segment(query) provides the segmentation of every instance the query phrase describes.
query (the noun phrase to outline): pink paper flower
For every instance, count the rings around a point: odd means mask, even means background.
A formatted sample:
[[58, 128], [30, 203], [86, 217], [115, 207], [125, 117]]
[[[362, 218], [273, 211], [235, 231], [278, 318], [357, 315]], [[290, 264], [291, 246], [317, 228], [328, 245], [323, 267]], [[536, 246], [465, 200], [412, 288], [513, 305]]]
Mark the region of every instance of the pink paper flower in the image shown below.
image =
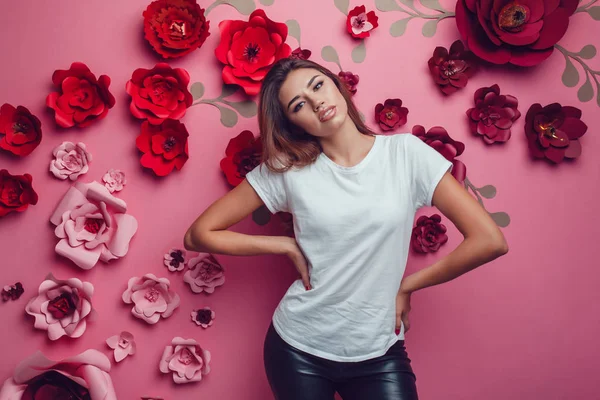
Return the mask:
[[199, 293], [203, 292], [209, 293], [213, 293], [216, 287], [223, 285], [225, 282], [224, 270], [223, 268], [213, 255], [206, 253], [200, 253], [197, 257], [193, 258], [188, 261], [188, 270], [184, 275], [184, 281], [190, 285], [191, 290], [195, 293]]
[[117, 396], [109, 373], [111, 365], [109, 359], [103, 354], [97, 350], [89, 349], [76, 356], [57, 361], [50, 360], [39, 351], [20, 362], [16, 368], [12, 377], [6, 380], [0, 390], [0, 399], [13, 400], [81, 399], [92, 400], [116, 400]]
[[29, 301], [25, 309], [28, 314], [35, 317], [35, 328], [48, 331], [48, 337], [52, 340], [56, 340], [65, 335], [75, 339], [82, 336], [86, 329], [87, 319], [94, 316], [91, 300], [94, 290], [93, 285], [89, 282], [83, 282], [76, 278], [61, 280], [57, 279], [50, 273], [39, 287], [37, 296]]
[[172, 373], [174, 382], [178, 384], [197, 382], [201, 381], [203, 376], [210, 372], [210, 365], [211, 355], [209, 351], [202, 349], [200, 345], [193, 339], [184, 339], [180, 337], [175, 337], [172, 341], [171, 345], [165, 347], [159, 366], [161, 372], [166, 374]]
[[202, 309], [196, 310], [191, 311], [191, 317], [192, 321], [198, 325], [204, 327], [202, 328], [207, 328], [212, 325], [215, 318], [215, 312], [207, 306]]
[[97, 182], [85, 183], [77, 183], [69, 189], [56, 208], [50, 219], [52, 223], [56, 225], [55, 234], [60, 240], [55, 247], [57, 253], [71, 260], [82, 269], [90, 269], [95, 266], [99, 259], [104, 262], [123, 257], [127, 254], [130, 242], [138, 227], [137, 219], [126, 213], [127, 207], [124, 201], [110, 194], [107, 188]]
[[3, 301], [5, 302], [9, 300], [15, 300], [19, 299], [22, 294], [24, 293], [24, 289], [21, 282], [17, 282], [13, 285], [7, 285], [2, 289], [1, 296]]
[[112, 193], [116, 191], [121, 191], [126, 183], [125, 175], [122, 171], [113, 169], [109, 169], [105, 175], [103, 176], [104, 186]]
[[172, 272], [184, 270], [186, 261], [185, 259], [187, 254], [185, 250], [179, 249], [170, 249], [164, 256], [164, 265]]
[[58, 178], [64, 180], [68, 178], [73, 181], [77, 179], [81, 175], [87, 173], [89, 168], [88, 163], [92, 160], [92, 156], [86, 149], [86, 145], [81, 142], [75, 144], [71, 142], [64, 142], [53, 150], [53, 155], [55, 159], [51, 161], [49, 170]]
[[133, 304], [132, 313], [134, 316], [143, 320], [150, 324], [156, 324], [161, 318], [169, 318], [180, 303], [180, 296], [170, 289], [170, 281], [165, 278], [158, 278], [153, 274], [147, 274], [141, 277], [132, 277], [128, 282], [128, 287], [121, 297], [126, 304]]
[[116, 362], [120, 362], [129, 355], [135, 354], [136, 349], [136, 345], [134, 340], [134, 336], [130, 332], [124, 331], [117, 335], [113, 336], [107, 339], [106, 342], [109, 347], [114, 350], [113, 354]]
[[373, 10], [367, 13], [364, 5], [360, 6], [357, 6], [348, 13], [346, 25], [347, 26], [347, 30], [353, 38], [362, 39], [370, 36], [370, 32], [378, 26], [378, 18]]
[[514, 96], [508, 95], [500, 95], [500, 90], [499, 85], [495, 84], [489, 87], [484, 87], [477, 89], [474, 95], [474, 100], [475, 106], [466, 111], [469, 121], [472, 134], [480, 135], [486, 144], [501, 143], [508, 141], [511, 136], [511, 128], [513, 124], [521, 115], [518, 109], [518, 100]]

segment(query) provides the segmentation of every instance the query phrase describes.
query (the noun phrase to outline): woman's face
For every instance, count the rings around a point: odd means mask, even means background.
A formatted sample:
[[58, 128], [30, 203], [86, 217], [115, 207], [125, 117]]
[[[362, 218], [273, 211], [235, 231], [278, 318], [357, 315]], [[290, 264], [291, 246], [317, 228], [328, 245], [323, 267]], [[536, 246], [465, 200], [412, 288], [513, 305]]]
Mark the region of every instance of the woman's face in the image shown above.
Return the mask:
[[293, 124], [303, 129], [310, 134], [317, 137], [326, 137], [338, 131], [347, 118], [347, 102], [333, 81], [328, 77], [315, 69], [309, 68], [300, 68], [290, 72], [281, 87], [279, 94], [279, 101], [286, 115]]

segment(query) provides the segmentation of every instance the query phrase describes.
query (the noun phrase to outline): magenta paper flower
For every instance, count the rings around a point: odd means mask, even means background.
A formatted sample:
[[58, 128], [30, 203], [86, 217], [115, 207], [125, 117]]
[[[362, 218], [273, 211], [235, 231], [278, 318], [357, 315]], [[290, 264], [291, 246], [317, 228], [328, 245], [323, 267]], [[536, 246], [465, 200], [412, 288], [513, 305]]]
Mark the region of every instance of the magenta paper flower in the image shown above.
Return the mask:
[[185, 259], [187, 254], [185, 250], [179, 249], [170, 249], [164, 256], [164, 265], [172, 272], [184, 270], [186, 261]]
[[309, 59], [312, 53], [310, 50], [306, 49], [302, 49], [299, 47], [293, 51], [289, 57], [291, 58], [307, 60]]
[[375, 106], [375, 120], [384, 132], [390, 131], [406, 124], [409, 111], [406, 107], [402, 107], [402, 100], [397, 98], [392, 99], [386, 99], [383, 104], [379, 103]]
[[364, 5], [356, 7], [349, 12], [347, 16], [346, 27], [348, 32], [353, 38], [362, 39], [370, 36], [370, 32], [378, 26], [378, 18], [373, 10], [367, 13]]
[[474, 97], [475, 107], [469, 109], [466, 113], [470, 120], [470, 126], [472, 134], [481, 135], [486, 144], [492, 144], [496, 142], [505, 142], [509, 140], [511, 136], [511, 128], [513, 124], [521, 115], [518, 109], [518, 101], [514, 96], [508, 95], [500, 95], [500, 87], [495, 83], [493, 86], [480, 88], [475, 92]]
[[202, 328], [207, 328], [212, 325], [215, 318], [215, 312], [207, 306], [202, 309], [196, 310], [191, 311], [191, 317], [192, 321], [198, 325], [204, 327]]
[[213, 255], [206, 253], [200, 253], [197, 257], [193, 258], [188, 261], [188, 266], [189, 268], [184, 275], [184, 282], [188, 283], [191, 289], [195, 293], [199, 293], [203, 292], [209, 293], [213, 293], [216, 287], [223, 285], [225, 282], [224, 270], [223, 268]]
[[9, 300], [15, 300], [19, 299], [24, 292], [24, 289], [21, 282], [17, 282], [13, 285], [6, 285], [2, 290], [1, 295], [3, 302], [5, 302]]
[[86, 145], [81, 142], [75, 144], [71, 142], [64, 142], [53, 150], [53, 155], [55, 159], [51, 161], [49, 169], [55, 177], [64, 180], [68, 178], [73, 181], [77, 179], [81, 175], [87, 173], [89, 168], [88, 164], [92, 160], [92, 156], [86, 149]]
[[13, 376], [7, 379], [0, 389], [0, 399], [7, 400], [64, 400], [68, 399], [79, 400], [116, 400], [117, 396], [109, 373], [111, 366], [109, 359], [99, 351], [92, 349], [88, 349], [81, 354], [58, 361], [50, 360], [39, 351], [19, 363], [15, 369]]
[[452, 139], [448, 133], [443, 127], [437, 126], [430, 128], [426, 133], [424, 127], [420, 125], [415, 125], [412, 130], [412, 134], [418, 137], [424, 142], [437, 151], [449, 161], [453, 162], [452, 174], [456, 180], [462, 184], [466, 176], [466, 165], [456, 158], [456, 157], [461, 155], [465, 149], [464, 143]]
[[357, 86], [359, 82], [359, 76], [348, 71], [341, 71], [337, 74], [340, 79], [346, 86], [351, 95], [355, 95], [357, 92]]
[[158, 278], [153, 274], [147, 274], [141, 277], [133, 277], [129, 279], [127, 289], [122, 296], [123, 301], [127, 304], [133, 304], [132, 313], [134, 316], [143, 320], [150, 324], [156, 324], [161, 318], [169, 318], [180, 303], [180, 296], [170, 289], [170, 281], [165, 278]]
[[102, 179], [106, 188], [112, 193], [116, 191], [121, 191], [126, 183], [125, 175], [122, 171], [113, 169], [109, 169]]
[[433, 214], [431, 217], [421, 216], [417, 219], [416, 224], [412, 231], [411, 246], [414, 251], [421, 253], [435, 252], [439, 250], [440, 246], [444, 244], [448, 241], [447, 230], [444, 224], [441, 223], [441, 216], [438, 214]]
[[95, 266], [99, 259], [104, 262], [123, 257], [127, 254], [130, 242], [138, 227], [137, 219], [126, 213], [127, 207], [123, 200], [113, 196], [106, 187], [94, 181], [90, 183], [77, 183], [69, 189], [56, 208], [50, 219], [55, 226], [55, 235], [60, 239], [55, 248], [57, 253], [71, 260], [82, 269], [90, 269]]
[[175, 383], [179, 384], [195, 382], [201, 381], [203, 376], [210, 372], [210, 365], [211, 355], [209, 351], [202, 349], [200, 345], [193, 339], [184, 339], [180, 337], [175, 337], [172, 341], [171, 345], [165, 347], [159, 366], [161, 372], [166, 374], [171, 373]]
[[120, 362], [129, 355], [135, 354], [136, 350], [136, 345], [134, 340], [134, 336], [130, 332], [124, 331], [117, 335], [113, 336], [107, 339], [106, 342], [109, 347], [114, 350], [114, 358], [116, 362]]
[[89, 282], [83, 282], [76, 278], [61, 280], [57, 279], [50, 273], [39, 287], [37, 296], [29, 301], [25, 309], [28, 314], [35, 317], [35, 328], [48, 331], [49, 340], [56, 340], [63, 336], [74, 338], [82, 336], [86, 329], [87, 319], [94, 316], [91, 300], [94, 290], [93, 285]]
[[461, 40], [456, 40], [451, 46], [449, 50], [443, 47], [439, 46], [434, 49], [433, 55], [428, 62], [429, 69], [434, 81], [445, 95], [449, 95], [466, 86], [469, 78], [473, 75], [475, 68], [474, 58], [472, 53], [465, 49], [464, 45]]

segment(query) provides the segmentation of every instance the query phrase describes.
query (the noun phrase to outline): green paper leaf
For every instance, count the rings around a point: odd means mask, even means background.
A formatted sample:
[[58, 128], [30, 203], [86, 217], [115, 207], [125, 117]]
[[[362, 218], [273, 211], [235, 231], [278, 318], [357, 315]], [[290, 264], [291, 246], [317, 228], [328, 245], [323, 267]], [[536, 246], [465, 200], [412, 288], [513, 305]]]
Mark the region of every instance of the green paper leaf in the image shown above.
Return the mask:
[[239, 86], [234, 84], [223, 84], [221, 93], [222, 94], [218, 97], [222, 99], [230, 96], [236, 92], [239, 88]]
[[490, 199], [494, 198], [496, 195], [497, 191], [495, 187], [491, 185], [487, 185], [477, 190], [481, 196], [485, 198]]
[[426, 7], [430, 9], [436, 10], [441, 12], [445, 12], [446, 10], [442, 7], [438, 1], [439, 0], [420, 0], [421, 4]]
[[498, 226], [503, 228], [508, 226], [510, 223], [510, 218], [508, 214], [504, 212], [498, 212], [494, 213], [489, 214]]
[[390, 26], [390, 33], [392, 37], [397, 37], [401, 36], [405, 33], [407, 26], [408, 22], [413, 18], [411, 17], [407, 17], [409, 18], [402, 19], [395, 22]]
[[434, 36], [436, 32], [438, 20], [436, 19], [434, 20], [430, 20], [425, 23], [422, 28], [422, 35], [429, 38]]
[[265, 6], [271, 6], [274, 2], [274, 0], [260, 0], [260, 3]]
[[597, 85], [597, 103], [600, 108], [600, 85]]
[[401, 3], [412, 9], [414, 9], [414, 0], [399, 0]]
[[254, 101], [250, 100], [247, 100], [239, 102], [234, 102], [222, 101], [226, 104], [233, 108], [241, 115], [246, 118], [250, 118], [257, 115], [257, 105]]
[[191, 85], [190, 90], [194, 100], [196, 100], [200, 99], [204, 95], [205, 89], [202, 83], [200, 82], [196, 82]]
[[597, 52], [595, 46], [591, 44], [584, 46], [580, 52], [578, 54], [581, 58], [586, 59], [591, 59], [595, 56]]
[[325, 61], [337, 63], [339, 64], [339, 58], [336, 50], [331, 46], [326, 46], [322, 48], [321, 52], [321, 56]]
[[593, 97], [593, 88], [591, 84], [591, 82], [588, 76], [586, 76], [586, 81], [584, 85], [580, 87], [580, 88], [577, 93], [578, 99], [582, 102], [586, 102], [590, 101]]
[[252, 218], [255, 223], [261, 226], [267, 225], [271, 218], [271, 214], [267, 207], [265, 206], [261, 206], [252, 213]]
[[288, 34], [293, 37], [300, 43], [301, 31], [299, 24], [297, 20], [291, 19], [292, 20], [288, 20], [285, 22], [288, 28]]
[[352, 50], [351, 57], [352, 55], [352, 60], [356, 63], [361, 63], [365, 60], [366, 56], [366, 49], [365, 40], [361, 40], [361, 42]]
[[398, 6], [395, 0], [375, 0], [375, 5], [378, 10], [384, 12], [396, 11], [400, 11], [403, 9], [402, 8]]
[[585, 10], [594, 20], [599, 21], [600, 21], [600, 6], [593, 6], [595, 7], [591, 7], [586, 10]]
[[237, 113], [232, 110], [228, 108], [223, 107], [213, 103], [219, 110], [220, 112], [220, 120], [223, 125], [227, 127], [232, 127], [236, 125], [238, 121], [238, 117]]
[[579, 81], [579, 74], [577, 70], [571, 61], [570, 61], [568, 57], [566, 59], [565, 57], [566, 63], [565, 69], [562, 75], [562, 81], [565, 86], [569, 87], [573, 87], [577, 85]]
[[250, 15], [256, 8], [253, 0], [221, 0], [223, 3], [228, 4], [232, 6], [238, 10], [241, 14], [246, 15]]
[[349, 14], [348, 13], [349, 4], [349, 0], [334, 0], [334, 3], [337, 8], [345, 15]]

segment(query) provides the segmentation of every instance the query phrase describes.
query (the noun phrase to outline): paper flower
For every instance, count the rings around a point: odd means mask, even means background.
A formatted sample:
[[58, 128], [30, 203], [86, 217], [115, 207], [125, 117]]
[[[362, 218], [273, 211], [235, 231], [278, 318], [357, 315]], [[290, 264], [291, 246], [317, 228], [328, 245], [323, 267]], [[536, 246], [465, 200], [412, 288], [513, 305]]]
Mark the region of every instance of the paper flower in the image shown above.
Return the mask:
[[289, 57], [291, 58], [307, 60], [309, 59], [312, 53], [310, 50], [306, 49], [302, 49], [299, 47], [293, 51]]
[[108, 189], [110, 193], [121, 191], [126, 183], [125, 175], [122, 171], [113, 169], [109, 169], [102, 179], [104, 183], [104, 186]]
[[3, 301], [5, 302], [9, 300], [15, 300], [19, 299], [24, 292], [24, 289], [21, 282], [17, 282], [13, 285], [7, 285], [2, 289], [1, 296]]
[[443, 47], [436, 47], [431, 58], [428, 62], [429, 69], [434, 81], [445, 95], [449, 95], [466, 86], [469, 78], [472, 76], [475, 69], [475, 64], [473, 60], [473, 54], [465, 49], [462, 41], [456, 40], [451, 46], [449, 51]]
[[145, 38], [156, 52], [164, 58], [175, 58], [183, 56], [201, 47], [209, 35], [209, 22], [205, 17], [205, 10], [200, 7], [195, 0], [159, 0], [151, 2], [143, 13]]
[[106, 187], [94, 181], [90, 183], [75, 183], [66, 193], [56, 208], [50, 219], [55, 226], [55, 234], [60, 240], [55, 247], [55, 251], [60, 255], [69, 259], [82, 269], [91, 269], [100, 260], [104, 262], [124, 257], [129, 249], [129, 243], [137, 230], [138, 224], [136, 219], [127, 213], [127, 206], [123, 200], [113, 196]]
[[517, 108], [518, 106], [518, 101], [514, 96], [508, 95], [500, 95], [500, 87], [496, 84], [490, 87], [482, 87], [475, 92], [474, 97], [475, 107], [467, 110], [471, 131], [473, 134], [480, 135], [487, 144], [492, 144], [496, 142], [505, 142], [509, 140], [511, 136], [511, 128], [513, 124], [521, 115]]
[[32, 186], [32, 177], [30, 174], [18, 175], [12, 175], [5, 169], [0, 169], [0, 218], [12, 212], [22, 212], [26, 210], [28, 206], [37, 204], [38, 200], [38, 196]]
[[389, 99], [385, 100], [384, 104], [378, 103], [375, 108], [375, 120], [383, 131], [391, 131], [407, 123], [407, 116], [409, 111], [406, 107], [402, 107], [402, 100], [395, 98], [397, 99]]
[[224, 270], [223, 268], [213, 255], [206, 253], [199, 253], [199, 255], [189, 260], [188, 265], [189, 268], [184, 275], [184, 282], [188, 283], [191, 289], [195, 293], [199, 293], [203, 292], [209, 293], [213, 293], [216, 287], [223, 285], [225, 282]]
[[142, 166], [151, 169], [158, 176], [165, 176], [171, 173], [175, 168], [180, 171], [189, 158], [188, 147], [188, 138], [189, 134], [184, 124], [174, 120], [167, 120], [159, 125], [152, 125], [145, 121], [142, 123], [141, 132], [136, 141], [136, 146], [143, 154], [140, 160]]
[[221, 160], [220, 165], [221, 169], [224, 173], [229, 184], [233, 186], [239, 185], [245, 178], [246, 174], [260, 164], [262, 153], [262, 141], [259, 135], [256, 139], [251, 131], [244, 130], [237, 136], [229, 141], [226, 151], [226, 157]]
[[164, 256], [164, 265], [172, 272], [184, 270], [186, 261], [185, 258], [187, 254], [185, 250], [179, 249], [170, 249]]
[[198, 325], [204, 327], [202, 328], [207, 328], [212, 325], [215, 318], [215, 312], [207, 306], [202, 309], [196, 310], [191, 311], [191, 317], [192, 321]]
[[22, 157], [30, 154], [40, 143], [42, 139], [41, 121], [35, 116], [25, 107], [21, 106], [15, 107], [7, 103], [0, 106], [0, 136], [4, 135], [0, 140], [0, 148]]
[[353, 38], [362, 39], [370, 36], [370, 32], [378, 26], [378, 18], [373, 10], [367, 13], [364, 5], [356, 7], [349, 12], [347, 16], [346, 27], [348, 32]]
[[440, 247], [448, 241], [448, 237], [446, 234], [447, 229], [441, 222], [441, 216], [438, 214], [434, 214], [430, 217], [424, 216], [420, 216], [417, 220], [416, 224], [412, 231], [411, 242], [411, 246], [414, 251], [420, 253], [436, 252]]
[[134, 316], [141, 319], [150, 324], [156, 324], [161, 318], [169, 318], [180, 303], [180, 297], [174, 291], [170, 289], [170, 281], [165, 278], [158, 278], [153, 274], [146, 274], [141, 277], [133, 277], [129, 279], [127, 288], [121, 297], [126, 304], [135, 304], [131, 311]]
[[193, 98], [188, 89], [190, 78], [189, 74], [186, 70], [179, 68], [172, 69], [167, 63], [158, 63], [154, 68], [150, 69], [139, 68], [134, 71], [131, 79], [126, 84], [126, 91], [131, 97], [130, 110], [133, 116], [139, 119], [146, 120], [151, 124], [158, 125], [169, 119], [178, 120], [184, 116], [188, 107], [192, 106]]
[[452, 139], [448, 133], [443, 127], [437, 126], [433, 127], [426, 132], [424, 127], [420, 125], [415, 125], [412, 130], [412, 134], [418, 137], [431, 147], [437, 151], [449, 161], [453, 162], [452, 174], [456, 180], [462, 184], [466, 176], [466, 166], [459, 160], [455, 158], [459, 156], [464, 152], [465, 148], [464, 143]]
[[531, 105], [526, 115], [525, 131], [531, 155], [535, 158], [541, 159], [545, 158], [555, 163], [561, 163], [565, 158], [574, 159], [581, 155], [581, 144], [578, 139], [585, 134], [588, 128], [586, 124], [581, 120], [582, 113], [580, 109], [569, 106], [562, 106], [558, 103], [553, 103], [543, 107], [538, 103]]
[[235, 84], [240, 86], [247, 95], [253, 96], [259, 93], [262, 81], [273, 64], [279, 60], [290, 56], [292, 51], [289, 45], [285, 43], [288, 35], [288, 28], [285, 23], [275, 22], [268, 18], [263, 9], [256, 9], [249, 17], [248, 22], [237, 20], [224, 20], [219, 23], [219, 27], [221, 34], [219, 45], [215, 50], [216, 57], [224, 66], [222, 73], [223, 81], [227, 84]]
[[106, 340], [107, 345], [112, 349], [114, 349], [113, 355], [116, 362], [120, 362], [129, 355], [135, 354], [136, 350], [136, 344], [134, 340], [134, 336], [130, 332], [124, 331], [119, 334], [111, 337]]
[[49, 170], [52, 172], [55, 177], [64, 180], [68, 178], [73, 181], [77, 179], [81, 175], [87, 173], [89, 169], [88, 163], [92, 160], [92, 156], [86, 149], [86, 145], [81, 142], [75, 144], [71, 142], [64, 142], [53, 150], [53, 155], [55, 159], [51, 161]]
[[352, 73], [353, 72], [345, 71], [339, 71], [338, 76], [342, 82], [346, 85], [346, 87], [351, 94], [355, 95], [357, 91], [357, 86], [359, 82], [359, 76]]
[[456, 6], [456, 23], [461, 36], [471, 51], [480, 58], [496, 64], [504, 64], [509, 63], [521, 66], [531, 66], [539, 64], [551, 55], [555, 44], [562, 38], [566, 31], [569, 23], [569, 18], [575, 11], [579, 5], [579, 0], [567, 0], [545, 1], [521, 0], [512, 1], [502, 0], [458, 0]]
[[173, 380], [177, 384], [196, 382], [201, 381], [204, 375], [210, 373], [210, 365], [211, 355], [209, 351], [204, 349], [193, 339], [184, 339], [180, 337], [175, 337], [172, 341], [171, 345], [166, 346], [159, 364], [159, 368], [161, 372], [167, 374], [172, 373]]
[[88, 319], [94, 314], [91, 301], [94, 290], [93, 285], [89, 282], [83, 282], [76, 278], [60, 280], [49, 274], [39, 287], [37, 296], [31, 299], [26, 306], [26, 313], [35, 317], [34, 328], [48, 331], [48, 337], [52, 340], [56, 340], [65, 335], [75, 339], [82, 336], [86, 329]]
[[109, 92], [110, 78], [106, 75], [102, 75], [97, 79], [87, 66], [80, 62], [73, 62], [69, 70], [55, 70], [52, 76], [52, 81], [59, 91], [51, 93], [47, 96], [46, 105], [54, 110], [56, 123], [63, 128], [69, 128], [75, 126], [82, 128], [88, 126], [95, 121], [103, 119], [107, 114], [109, 109], [115, 105], [115, 97]]

